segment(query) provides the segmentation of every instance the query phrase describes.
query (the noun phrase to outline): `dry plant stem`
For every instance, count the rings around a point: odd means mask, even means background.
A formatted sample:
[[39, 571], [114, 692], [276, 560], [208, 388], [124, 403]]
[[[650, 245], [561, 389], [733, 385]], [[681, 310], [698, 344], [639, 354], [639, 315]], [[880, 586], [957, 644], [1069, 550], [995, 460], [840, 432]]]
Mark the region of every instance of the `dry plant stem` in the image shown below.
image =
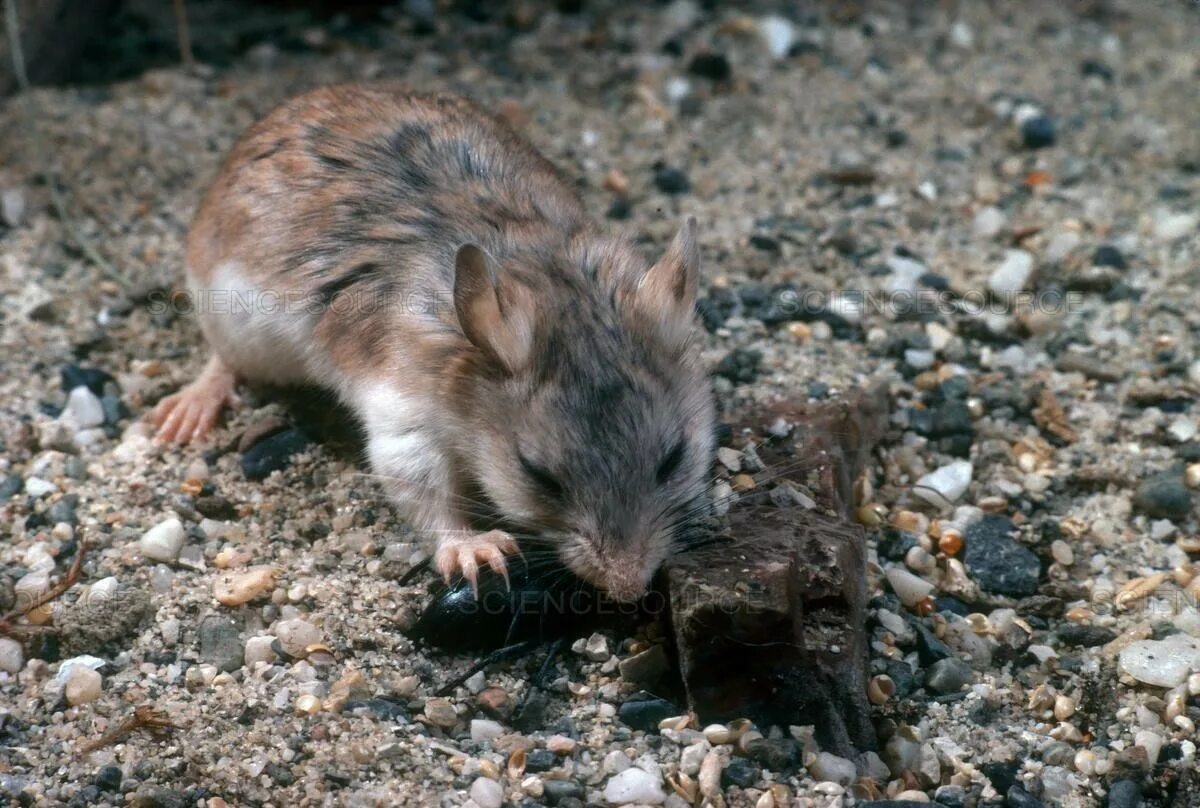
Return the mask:
[[[132, 282], [96, 250], [94, 246], [78, 227], [68, 212], [56, 178], [48, 167], [40, 138], [34, 136], [32, 143], [35, 164], [47, 187], [55, 212], [67, 234], [88, 260], [127, 291], [132, 288]], [[20, 22], [16, 5], [17, 0], [6, 0], [5, 5], [5, 25], [14, 71], [18, 86], [27, 99], [30, 88], [20, 36]], [[31, 99], [26, 102], [30, 123], [37, 119], [36, 112]]]
[[141, 729], [145, 729], [156, 735], [177, 728], [170, 720], [165, 712], [156, 709], [150, 705], [140, 705], [134, 709], [133, 714], [95, 740], [84, 744], [79, 750], [79, 754], [87, 754], [97, 750], [117, 743], [130, 734]]
[[34, 633], [38, 630], [44, 630], [43, 627], [25, 626], [18, 626], [13, 622], [52, 602], [74, 586], [80, 575], [81, 567], [86, 551], [86, 543], [81, 540], [74, 559], [65, 576], [54, 586], [36, 598], [29, 605], [21, 606], [0, 618], [0, 635], [10, 635], [24, 633]]
[[177, 29], [178, 43], [181, 61], [185, 69], [191, 69], [195, 63], [192, 49], [186, 9], [185, 0], [172, 0]]

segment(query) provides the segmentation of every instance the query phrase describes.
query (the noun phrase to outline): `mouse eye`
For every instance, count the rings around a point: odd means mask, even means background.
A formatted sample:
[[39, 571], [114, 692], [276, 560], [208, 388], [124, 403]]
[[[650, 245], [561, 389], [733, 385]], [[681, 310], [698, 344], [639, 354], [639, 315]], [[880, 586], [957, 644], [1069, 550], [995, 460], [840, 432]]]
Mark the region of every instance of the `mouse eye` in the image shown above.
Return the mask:
[[660, 485], [664, 485], [680, 466], [684, 452], [684, 445], [681, 439], [672, 448], [663, 459], [659, 465], [656, 473], [657, 483]]
[[527, 459], [524, 455], [518, 454], [518, 458], [523, 471], [541, 490], [543, 494], [552, 499], [562, 499], [564, 492], [564, 488], [551, 472]]

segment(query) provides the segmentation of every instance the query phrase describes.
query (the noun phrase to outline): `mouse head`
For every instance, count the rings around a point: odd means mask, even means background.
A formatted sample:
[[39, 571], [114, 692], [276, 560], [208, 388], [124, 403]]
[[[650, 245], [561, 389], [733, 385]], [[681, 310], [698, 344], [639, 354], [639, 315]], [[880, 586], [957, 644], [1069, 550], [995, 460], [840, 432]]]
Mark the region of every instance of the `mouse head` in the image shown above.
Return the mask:
[[714, 413], [710, 388], [692, 340], [698, 269], [698, 249], [691, 219], [658, 262], [649, 264], [623, 241], [589, 240], [571, 245], [559, 253], [512, 259], [498, 266], [476, 246], [464, 246], [457, 255], [455, 305], [462, 330], [474, 349], [470, 370], [459, 374], [469, 425], [463, 432], [471, 443], [463, 449], [480, 489], [506, 519], [539, 539], [531, 546], [544, 548], [579, 576], [624, 601], [638, 597], [680, 537], [680, 530], [704, 505], [713, 448]]

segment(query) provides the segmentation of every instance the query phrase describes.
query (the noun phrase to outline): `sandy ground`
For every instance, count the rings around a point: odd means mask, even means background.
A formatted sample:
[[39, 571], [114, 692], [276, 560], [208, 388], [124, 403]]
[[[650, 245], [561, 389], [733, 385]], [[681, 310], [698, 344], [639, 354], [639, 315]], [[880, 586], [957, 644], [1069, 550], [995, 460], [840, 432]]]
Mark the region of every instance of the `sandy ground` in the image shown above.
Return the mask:
[[[482, 21], [440, 8], [424, 35], [403, 12], [358, 38], [332, 24], [302, 32], [299, 51], [257, 45], [222, 70], [158, 70], [122, 84], [39, 90], [5, 102], [0, 117], [0, 607], [61, 577], [85, 539], [82, 581], [48, 611], [58, 640], [0, 641], [0, 793], [26, 805], [501, 805], [654, 803], [836, 806], [884, 796], [957, 805], [1193, 805], [1200, 632], [1196, 583], [1200, 335], [1200, 104], [1200, 10], [1189, 2], [891, 4], [702, 10], [699, 5], [590, 3], [578, 14], [522, 6]], [[591, 210], [658, 249], [687, 214], [701, 222], [708, 357], [725, 414], [781, 396], [833, 397], [877, 377], [889, 383], [895, 415], [859, 515], [872, 526], [872, 667], [897, 689], [879, 709], [880, 753], [851, 766], [816, 749], [806, 728], [756, 728], [798, 751], [799, 763], [775, 769], [740, 743], [694, 726], [634, 731], [616, 713], [634, 687], [616, 667], [648, 640], [609, 635], [602, 652], [568, 654], [558, 663], [544, 719], [517, 730], [497, 704], [523, 695], [529, 662], [496, 666], [443, 703], [432, 692], [471, 660], [417, 650], [401, 633], [427, 600], [425, 585], [397, 586], [423, 545], [391, 512], [351, 449], [315, 444], [263, 481], [247, 481], [240, 465], [239, 436], [287, 413], [271, 396], [252, 393], [207, 445], [178, 450], [152, 446], [138, 418], [200, 369], [206, 353], [195, 324], [156, 305], [178, 276], [187, 220], [222, 154], [245, 127], [285, 96], [326, 82], [400, 76], [419, 88], [463, 93], [503, 111], [577, 183]], [[53, 166], [79, 230], [129, 282], [125, 287], [82, 256], [54, 212], [37, 161]], [[94, 752], [85, 748], [147, 704], [175, 726], [158, 737], [140, 729]], [[239, 606], [218, 603], [231, 575], [252, 599]]]

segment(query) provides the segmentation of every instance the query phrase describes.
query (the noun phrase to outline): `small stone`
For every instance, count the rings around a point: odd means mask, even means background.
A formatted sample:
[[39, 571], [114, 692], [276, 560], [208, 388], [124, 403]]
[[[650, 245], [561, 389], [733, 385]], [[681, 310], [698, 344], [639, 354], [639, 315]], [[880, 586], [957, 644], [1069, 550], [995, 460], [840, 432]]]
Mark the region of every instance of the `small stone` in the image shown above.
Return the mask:
[[476, 698], [476, 703], [482, 712], [494, 718], [506, 718], [511, 712], [513, 707], [511, 697], [502, 687], [489, 687], [481, 691]]
[[504, 791], [502, 786], [496, 781], [486, 777], [479, 777], [472, 784], [469, 791], [470, 798], [481, 808], [501, 808], [504, 801]]
[[472, 719], [470, 723], [470, 736], [472, 741], [478, 742], [494, 740], [505, 733], [505, 728], [500, 723], [493, 720], [481, 719]]
[[1083, 624], [1068, 623], [1059, 627], [1056, 632], [1060, 642], [1065, 645], [1085, 647], [1094, 647], [1106, 644], [1117, 638], [1116, 632], [1106, 627]]
[[269, 566], [257, 566], [238, 573], [229, 573], [218, 576], [214, 584], [214, 598], [223, 605], [233, 607], [242, 605], [249, 602], [273, 589], [275, 584], [276, 570]]
[[1056, 126], [1053, 120], [1044, 114], [1036, 114], [1022, 121], [1020, 128], [1022, 143], [1026, 149], [1038, 149], [1052, 146], [1056, 141], [1057, 133]]
[[972, 673], [970, 666], [956, 657], [951, 657], [936, 662], [930, 667], [926, 677], [926, 687], [937, 694], [944, 694], [956, 692], [971, 681]]
[[561, 735], [553, 735], [545, 741], [547, 750], [558, 756], [570, 756], [575, 751], [577, 744], [575, 740], [567, 736]]
[[101, 768], [93, 781], [96, 786], [103, 792], [116, 792], [120, 790], [123, 778], [123, 773], [119, 766], [111, 765]]
[[144, 556], [148, 559], [161, 562], [172, 562], [176, 560], [183, 546], [186, 536], [183, 526], [178, 518], [169, 518], [152, 527], [143, 534], [139, 541], [139, 548]]
[[78, 386], [70, 391], [66, 404], [60, 416], [61, 420], [75, 430], [87, 429], [102, 426], [106, 419], [102, 402], [94, 393], [85, 386]]
[[24, 222], [26, 210], [26, 200], [24, 188], [7, 188], [0, 192], [0, 218], [9, 228], [17, 228]]
[[272, 663], [276, 661], [277, 655], [273, 647], [277, 638], [271, 635], [261, 635], [247, 639], [244, 649], [244, 665], [252, 669], [257, 662]]
[[458, 717], [453, 705], [446, 698], [431, 698], [424, 703], [424, 714], [434, 725], [444, 728], [453, 728], [457, 723]]
[[966, 491], [972, 481], [973, 466], [969, 461], [959, 460], [948, 464], [920, 478], [913, 490], [914, 494], [936, 506], [943, 506], [947, 503], [955, 503]]
[[635, 694], [625, 701], [618, 709], [618, 716], [622, 722], [634, 729], [653, 733], [658, 731], [658, 725], [662, 720], [679, 715], [680, 711], [672, 702], [641, 692]]
[[582, 804], [582, 800], [585, 795], [584, 787], [575, 781], [567, 780], [544, 780], [543, 785], [543, 792], [547, 804], [553, 806], [570, 804], [575, 805]]
[[27, 495], [35, 499], [39, 499], [50, 494], [57, 492], [59, 489], [55, 483], [36, 476], [30, 476], [24, 480], [24, 490]]
[[914, 608], [933, 593], [935, 589], [933, 584], [899, 566], [894, 566], [886, 568], [885, 575], [889, 584], [900, 600], [907, 608]]
[[760, 769], [741, 758], [733, 758], [721, 773], [721, 780], [723, 787], [735, 786], [745, 789], [753, 786], [761, 777]]
[[1124, 778], [1111, 784], [1108, 795], [1107, 808], [1141, 808], [1143, 803], [1141, 788], [1138, 782]]
[[275, 626], [275, 632], [281, 646], [285, 653], [292, 657], [302, 657], [307, 647], [320, 642], [324, 639], [322, 631], [317, 627], [302, 618], [293, 618], [281, 621]]
[[848, 786], [853, 783], [857, 776], [856, 765], [851, 761], [827, 752], [821, 752], [809, 767], [810, 774], [818, 780], [837, 783], [843, 786]]
[[717, 459], [728, 470], [735, 473], [741, 471], [742, 463], [742, 454], [739, 450], [728, 447], [720, 447], [717, 451]]
[[586, 641], [583, 651], [583, 655], [589, 660], [593, 662], [602, 662], [608, 660], [611, 656], [608, 646], [608, 640], [603, 634], [597, 633], [593, 633]]
[[690, 190], [691, 186], [690, 181], [686, 173], [679, 169], [661, 163], [655, 166], [654, 181], [655, 186], [661, 191], [668, 194], [682, 194]]
[[1133, 499], [1134, 507], [1153, 517], [1178, 520], [1188, 517], [1191, 507], [1191, 495], [1184, 482], [1182, 475], [1175, 473], [1166, 473], [1151, 478], [1141, 483], [1136, 490]]
[[964, 537], [966, 545], [963, 557], [972, 577], [985, 591], [1016, 597], [1030, 596], [1036, 593], [1042, 565], [1035, 554], [1012, 538], [1015, 527], [1011, 520], [1005, 516], [992, 514], [969, 526]]
[[243, 453], [241, 460], [242, 469], [246, 479], [255, 481], [264, 479], [274, 471], [286, 468], [292, 456], [307, 449], [313, 442], [311, 437], [304, 431], [296, 427], [290, 427], [265, 437]]
[[202, 621], [198, 630], [201, 661], [214, 665], [220, 671], [230, 672], [239, 669], [244, 663], [244, 645], [240, 638], [240, 629], [231, 619], [217, 615], [211, 615]]
[[1159, 217], [1154, 226], [1155, 234], [1158, 238], [1164, 241], [1172, 241], [1177, 240], [1194, 232], [1200, 222], [1200, 216], [1188, 213], [1180, 213], [1172, 214], [1168, 213]]
[[528, 752], [526, 756], [526, 771], [537, 773], [545, 772], [554, 768], [559, 762], [556, 755], [551, 751], [547, 749], [533, 749]]
[[1006, 795], [1006, 808], [1044, 808], [1043, 802], [1030, 794], [1024, 787], [1019, 784], [1014, 784], [1009, 789]]
[[1158, 687], [1173, 688], [1187, 681], [1189, 673], [1200, 669], [1200, 640], [1181, 634], [1176, 634], [1161, 640], [1142, 640], [1134, 642], [1120, 652], [1119, 665], [1121, 671], [1142, 683]]
[[622, 660], [619, 664], [619, 671], [621, 676], [625, 681], [636, 684], [651, 685], [663, 676], [670, 668], [670, 664], [662, 644], [656, 644], [646, 650]]
[[1110, 267], [1123, 270], [1128, 266], [1125, 258], [1119, 249], [1115, 246], [1106, 244], [1098, 247], [1093, 254], [1092, 260], [1093, 266]]
[[745, 744], [745, 754], [764, 768], [774, 772], [781, 772], [794, 766], [799, 762], [801, 751], [798, 742], [791, 738], [754, 738]]
[[0, 670], [16, 676], [21, 671], [24, 665], [23, 647], [19, 641], [5, 637], [0, 637]]
[[715, 81], [728, 81], [732, 75], [732, 67], [727, 57], [719, 53], [701, 53], [694, 56], [688, 66], [688, 73]]
[[794, 25], [787, 18], [776, 15], [767, 15], [758, 20], [759, 32], [765, 43], [768, 51], [772, 58], [777, 60], [785, 58], [789, 53], [795, 37]]
[[991, 239], [1000, 233], [1007, 223], [1007, 218], [1001, 210], [994, 206], [987, 206], [982, 208], [975, 214], [972, 224], [972, 229], [975, 236], [981, 239]]
[[1015, 249], [1007, 251], [1003, 260], [989, 276], [988, 287], [991, 291], [999, 295], [1013, 295], [1024, 290], [1034, 269], [1034, 258], [1028, 251]]
[[604, 787], [603, 796], [606, 801], [614, 805], [622, 805], [627, 803], [657, 805], [663, 803], [667, 796], [658, 778], [639, 768], [632, 767], [613, 776]]
[[91, 702], [98, 698], [102, 690], [102, 678], [100, 673], [85, 665], [72, 665], [65, 683], [64, 694], [68, 704], [74, 706]]

